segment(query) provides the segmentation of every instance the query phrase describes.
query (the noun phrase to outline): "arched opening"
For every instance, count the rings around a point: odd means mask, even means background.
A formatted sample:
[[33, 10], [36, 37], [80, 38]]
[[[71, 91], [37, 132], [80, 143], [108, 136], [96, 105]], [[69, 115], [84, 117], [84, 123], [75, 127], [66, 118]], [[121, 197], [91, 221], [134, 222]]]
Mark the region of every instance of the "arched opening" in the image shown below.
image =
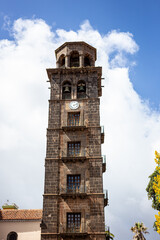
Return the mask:
[[82, 80], [78, 82], [77, 87], [77, 98], [86, 98], [86, 85], [85, 81]]
[[64, 68], [65, 66], [65, 58], [64, 54], [60, 56], [59, 61], [59, 66], [60, 68]]
[[71, 99], [71, 83], [69, 81], [65, 81], [67, 82], [63, 83], [62, 90], [62, 99]]
[[91, 66], [91, 62], [89, 57], [87, 56], [85, 56], [84, 59], [84, 67]]
[[70, 56], [70, 67], [79, 67], [79, 53], [77, 51], [73, 51]]
[[10, 232], [7, 236], [7, 240], [17, 240], [18, 235], [17, 234], [16, 232]]

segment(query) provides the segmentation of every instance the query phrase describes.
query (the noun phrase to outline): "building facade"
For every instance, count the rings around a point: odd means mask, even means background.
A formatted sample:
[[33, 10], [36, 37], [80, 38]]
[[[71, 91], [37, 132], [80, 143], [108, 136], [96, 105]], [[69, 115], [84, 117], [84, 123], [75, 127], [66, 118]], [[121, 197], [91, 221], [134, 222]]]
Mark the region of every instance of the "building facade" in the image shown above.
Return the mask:
[[42, 211], [41, 209], [37, 209], [29, 210], [31, 209], [26, 210], [22, 209], [21, 210], [15, 209], [2, 209], [4, 210], [0, 210], [0, 240], [40, 240], [41, 232], [40, 225], [42, 217]]
[[47, 134], [47, 146], [45, 164], [45, 180], [43, 200], [43, 214], [41, 226], [41, 240], [69, 239], [74, 238], [79, 239], [83, 238], [88, 239], [106, 239], [104, 216], [104, 209], [108, 201], [107, 197], [103, 192], [103, 181], [102, 176], [105, 169], [105, 164], [104, 159], [101, 154], [101, 145], [104, 141], [104, 133], [103, 129], [100, 125], [100, 117], [99, 112], [100, 100], [99, 98], [102, 94], [101, 85], [102, 67], [95, 67], [96, 55], [96, 49], [84, 42], [66, 42], [55, 51], [57, 63], [56, 68], [51, 69], [47, 69], [50, 86], [49, 114]]

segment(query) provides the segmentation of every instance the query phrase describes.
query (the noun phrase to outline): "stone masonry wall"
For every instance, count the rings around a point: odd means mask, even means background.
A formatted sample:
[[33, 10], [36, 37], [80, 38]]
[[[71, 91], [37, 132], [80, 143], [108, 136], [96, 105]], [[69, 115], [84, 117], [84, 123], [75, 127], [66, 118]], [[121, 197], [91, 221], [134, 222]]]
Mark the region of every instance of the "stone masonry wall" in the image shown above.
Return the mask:
[[58, 192], [59, 180], [58, 175], [59, 177], [58, 173], [58, 170], [59, 166], [58, 168], [59, 162], [58, 164], [58, 159], [51, 160], [47, 159], [46, 158], [45, 165], [45, 186], [44, 193], [47, 194], [57, 194]]
[[54, 73], [52, 75], [50, 80], [51, 82], [51, 95], [50, 99], [53, 100], [61, 100], [62, 98], [62, 86], [65, 81], [69, 81], [71, 84], [72, 89], [71, 92], [71, 97], [72, 99], [76, 99], [77, 97], [77, 85], [78, 81], [82, 80], [86, 82], [86, 92], [87, 98], [97, 98], [98, 100], [97, 81], [98, 77], [98, 73], [95, 69], [95, 71], [89, 71], [89, 69], [83, 69], [79, 70], [75, 69], [64, 69], [66, 70], [61, 69], [60, 72]]
[[42, 233], [49, 233], [47, 232], [53, 233], [57, 233], [57, 220], [58, 208], [57, 210], [58, 205], [57, 203], [58, 199], [56, 195], [56, 197], [54, 196], [44, 196], [43, 207], [44, 210], [45, 208], [45, 211], [43, 211], [43, 221], [46, 225], [47, 228], [46, 229], [42, 229]]
[[[104, 209], [104, 198], [103, 191], [102, 168], [101, 145], [101, 134], [99, 108], [100, 101], [98, 97], [98, 80], [100, 70], [95, 67], [88, 68], [52, 69], [48, 70], [50, 78], [51, 88], [51, 93], [49, 103], [49, 116], [47, 134], [47, 148], [45, 164], [45, 183], [43, 207], [43, 221], [46, 225], [46, 229], [42, 229], [42, 233], [47, 234], [42, 236], [41, 240], [58, 240], [63, 239], [62, 234], [66, 232], [67, 217], [67, 213], [73, 212], [76, 213], [81, 213], [81, 222], [82, 232], [86, 232], [90, 235], [84, 239], [89, 240], [105, 240]], [[79, 174], [81, 177], [81, 186], [84, 191], [81, 191], [80, 194], [66, 195], [67, 183], [67, 175], [71, 174], [74, 175]], [[67, 159], [67, 150], [68, 142], [81, 142], [80, 156], [85, 158]], [[71, 112], [80, 112], [80, 126], [84, 126], [82, 128], [71, 130], [67, 130], [68, 114]], [[81, 99], [77, 99], [77, 83], [81, 80], [86, 81], [86, 98]], [[67, 100], [62, 100], [62, 86], [65, 81], [69, 81], [71, 84], [71, 99]], [[69, 103], [72, 101], [79, 101], [79, 108], [75, 110], [70, 110]], [[63, 51], [65, 55], [70, 53], [75, 47], [70, 45], [70, 51], [69, 53], [66, 47], [56, 55], [59, 58]], [[87, 49], [93, 54], [95, 52], [90, 49]], [[76, 240], [80, 239], [77, 235]]]

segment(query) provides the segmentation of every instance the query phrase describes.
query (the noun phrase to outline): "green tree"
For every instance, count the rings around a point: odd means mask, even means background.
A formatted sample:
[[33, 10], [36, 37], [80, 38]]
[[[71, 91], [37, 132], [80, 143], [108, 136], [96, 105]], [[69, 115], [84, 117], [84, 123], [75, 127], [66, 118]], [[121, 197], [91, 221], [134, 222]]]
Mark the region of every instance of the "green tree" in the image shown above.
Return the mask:
[[158, 232], [160, 235], [160, 155], [156, 150], [155, 152], [155, 161], [157, 165], [154, 172], [149, 176], [150, 180], [146, 189], [146, 190], [148, 194], [148, 198], [152, 200], [152, 207], [157, 210], [159, 211], [158, 215], [155, 215], [156, 221], [155, 221], [153, 226], [154, 230]]
[[159, 176], [158, 170], [155, 170], [149, 177], [150, 179], [148, 185], [146, 189], [148, 195], [148, 199], [151, 199], [152, 201], [152, 208], [156, 209], [156, 210], [160, 211], [160, 204], [156, 196], [155, 190], [153, 188], [153, 184], [155, 180], [154, 181], [155, 176], [156, 178], [158, 174]]
[[135, 223], [134, 227], [131, 227], [131, 231], [136, 234], [133, 236], [133, 240], [146, 240], [143, 234], [149, 233], [147, 231], [147, 227], [145, 227], [143, 223], [138, 223], [140, 222], [136, 223]]
[[[156, 169], [158, 172], [158, 174], [154, 177], [153, 188], [154, 189], [156, 198], [159, 203], [160, 203], [160, 152], [159, 154], [156, 150], [155, 152], [155, 159], [156, 165], [157, 163]], [[155, 215], [156, 220], [155, 223], [156, 227], [156, 231], [160, 234], [160, 212], [159, 210], [158, 215]]]
[[115, 235], [110, 232], [110, 228], [106, 226], [106, 231], [105, 229], [106, 236], [106, 240], [113, 240], [115, 236], [113, 236]]

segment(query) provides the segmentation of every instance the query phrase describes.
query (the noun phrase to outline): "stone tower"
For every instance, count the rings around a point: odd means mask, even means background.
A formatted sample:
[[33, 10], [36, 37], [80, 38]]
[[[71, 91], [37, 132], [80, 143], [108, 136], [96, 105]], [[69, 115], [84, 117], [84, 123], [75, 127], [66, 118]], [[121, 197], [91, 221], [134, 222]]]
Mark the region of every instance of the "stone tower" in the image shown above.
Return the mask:
[[49, 116], [47, 134], [47, 146], [45, 164], [45, 181], [43, 205], [43, 216], [41, 226], [41, 240], [68, 239], [90, 239], [97, 240], [105, 239], [104, 206], [106, 206], [108, 201], [107, 197], [103, 192], [103, 182], [102, 175], [106, 168], [105, 161], [101, 154], [101, 145], [104, 141], [104, 134], [103, 129], [100, 125], [99, 107], [100, 103], [101, 89], [101, 83], [102, 67], [95, 67], [96, 55], [96, 49], [85, 42], [66, 42], [55, 51], [57, 63], [57, 68], [47, 69], [47, 72], [50, 84]]

